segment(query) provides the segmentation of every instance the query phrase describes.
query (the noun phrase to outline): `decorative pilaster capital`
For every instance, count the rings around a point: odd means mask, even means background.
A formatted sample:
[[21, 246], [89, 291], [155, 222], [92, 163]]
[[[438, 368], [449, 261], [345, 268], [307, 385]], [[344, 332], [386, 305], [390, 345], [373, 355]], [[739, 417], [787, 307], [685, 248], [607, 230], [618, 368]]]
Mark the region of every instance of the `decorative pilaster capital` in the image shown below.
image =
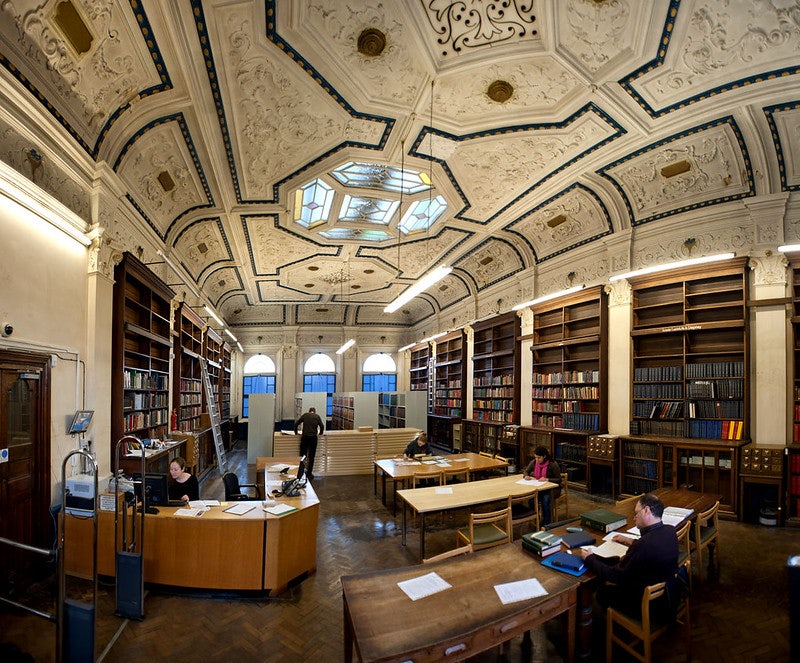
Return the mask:
[[623, 306], [632, 304], [632, 287], [629, 281], [625, 279], [621, 279], [610, 282], [604, 286], [604, 292], [609, 296], [609, 306]]
[[123, 257], [122, 247], [119, 245], [107, 235], [103, 227], [95, 226], [88, 235], [92, 242], [88, 250], [87, 274], [100, 274], [110, 279], [113, 279], [114, 269], [121, 261]]
[[769, 252], [763, 256], [750, 257], [748, 264], [754, 275], [754, 286], [767, 285], [785, 285], [787, 278], [787, 270], [788, 260], [784, 254]]

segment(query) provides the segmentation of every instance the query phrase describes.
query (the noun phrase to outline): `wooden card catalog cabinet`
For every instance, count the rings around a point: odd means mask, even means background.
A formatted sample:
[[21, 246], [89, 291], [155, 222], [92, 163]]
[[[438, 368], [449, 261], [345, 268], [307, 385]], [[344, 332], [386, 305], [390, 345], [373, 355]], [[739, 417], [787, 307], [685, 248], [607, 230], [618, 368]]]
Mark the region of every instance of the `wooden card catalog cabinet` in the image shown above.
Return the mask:
[[606, 434], [601, 435], [593, 435], [588, 438], [587, 451], [587, 456], [592, 459], [609, 460], [615, 460], [616, 454], [618, 436]]
[[783, 473], [783, 462], [785, 451], [783, 447], [761, 447], [754, 445], [748, 445], [742, 449], [741, 466], [741, 475], [773, 476], [780, 477]]

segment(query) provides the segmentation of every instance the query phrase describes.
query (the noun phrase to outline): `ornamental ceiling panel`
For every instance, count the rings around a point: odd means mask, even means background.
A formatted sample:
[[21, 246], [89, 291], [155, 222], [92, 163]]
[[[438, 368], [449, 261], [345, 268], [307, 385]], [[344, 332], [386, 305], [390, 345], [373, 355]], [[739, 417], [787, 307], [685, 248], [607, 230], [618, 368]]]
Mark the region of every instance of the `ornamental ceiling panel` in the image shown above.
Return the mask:
[[282, 325], [287, 324], [286, 317], [286, 307], [281, 304], [252, 304], [243, 297], [235, 297], [226, 301], [223, 305], [227, 321], [232, 325], [239, 326], [255, 326], [263, 324], [270, 325]]
[[309, 306], [300, 306], [296, 308], [296, 324], [301, 325], [342, 325], [346, 324], [346, 316], [348, 307], [344, 305], [332, 304], [326, 304], [315, 307]]
[[419, 139], [415, 147], [420, 154], [431, 156], [444, 163], [469, 202], [468, 208], [457, 216], [485, 223], [555, 172], [578, 159], [618, 133], [618, 129], [594, 108], [590, 106], [577, 113], [567, 121], [559, 124], [523, 126], [459, 137], [435, 133]]
[[175, 219], [188, 210], [209, 205], [210, 196], [202, 174], [198, 171], [191, 144], [179, 118], [166, 118], [163, 122], [148, 127], [131, 141], [121, 156], [119, 163], [115, 169], [127, 187], [129, 197], [134, 200], [138, 209], [162, 237], [166, 236]]
[[255, 216], [243, 215], [242, 222], [250, 252], [250, 256], [253, 273], [257, 276], [275, 275], [283, 267], [319, 254], [328, 255], [338, 255], [339, 251], [336, 247], [326, 247], [287, 230], [279, 226], [276, 215]]
[[25, 84], [43, 95], [64, 124], [88, 152], [96, 154], [99, 139], [119, 112], [140, 94], [148, 94], [171, 85], [157, 49], [149, 49], [141, 30], [149, 31], [147, 16], [141, 7], [134, 16], [129, 3], [110, 0], [70, 0], [70, 2], [16, 0], [0, 4], [0, 49], [6, 65], [13, 65], [18, 77], [25, 79]]
[[305, 284], [301, 285], [301, 289], [297, 289], [283, 285], [279, 279], [265, 279], [257, 281], [257, 286], [259, 301], [263, 303], [275, 302], [292, 303], [305, 303], [322, 302], [323, 295], [320, 293], [311, 292], [304, 287]]
[[385, 130], [385, 124], [352, 116], [344, 109], [292, 60], [281, 56], [281, 51], [264, 40], [264, 25], [257, 22], [254, 4], [248, 2], [216, 7], [215, 22], [208, 24], [215, 56], [216, 71], [212, 72], [222, 91], [227, 117], [243, 200], [273, 200], [273, 186], [307, 165], [309, 158], [318, 157], [346, 142], [374, 144], [379, 142]]
[[221, 263], [230, 261], [232, 257], [220, 218], [212, 218], [199, 220], [186, 227], [177, 238], [173, 247], [178, 250], [183, 258], [183, 264], [197, 283], [205, 270]]
[[623, 193], [632, 213], [632, 225], [637, 225], [676, 212], [753, 195], [754, 187], [750, 161], [737, 127], [731, 118], [723, 118], [682, 135], [657, 143], [605, 169], [602, 173], [612, 179]]
[[473, 279], [479, 291], [519, 271], [524, 268], [523, 261], [518, 251], [507, 241], [494, 238], [490, 238], [479, 246], [474, 249], [463, 259], [457, 263], [457, 267]]
[[232, 266], [218, 269], [211, 272], [201, 285], [204, 292], [208, 292], [212, 302], [217, 306], [223, 298], [232, 297], [235, 292], [241, 292], [244, 287], [238, 269]]
[[505, 228], [522, 238], [534, 249], [538, 262], [608, 234], [612, 231], [606, 208], [595, 194], [584, 186], [574, 186], [539, 206]]
[[795, 190], [800, 189], [800, 130], [800, 101], [773, 109], [768, 109], [768, 118], [773, 129], [773, 135], [775, 139], [775, 147], [779, 160], [781, 172], [781, 185], [784, 190]]

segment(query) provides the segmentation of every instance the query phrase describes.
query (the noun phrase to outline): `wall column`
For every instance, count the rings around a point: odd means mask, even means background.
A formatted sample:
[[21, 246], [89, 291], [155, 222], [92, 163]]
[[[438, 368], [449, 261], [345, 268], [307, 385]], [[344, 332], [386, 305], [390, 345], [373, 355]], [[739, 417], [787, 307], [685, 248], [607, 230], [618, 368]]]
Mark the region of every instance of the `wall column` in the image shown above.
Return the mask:
[[616, 435], [627, 435], [630, 431], [631, 408], [632, 372], [631, 332], [632, 324], [632, 289], [627, 279], [610, 282], [604, 289], [608, 297], [608, 374], [607, 378], [608, 390], [608, 432]]

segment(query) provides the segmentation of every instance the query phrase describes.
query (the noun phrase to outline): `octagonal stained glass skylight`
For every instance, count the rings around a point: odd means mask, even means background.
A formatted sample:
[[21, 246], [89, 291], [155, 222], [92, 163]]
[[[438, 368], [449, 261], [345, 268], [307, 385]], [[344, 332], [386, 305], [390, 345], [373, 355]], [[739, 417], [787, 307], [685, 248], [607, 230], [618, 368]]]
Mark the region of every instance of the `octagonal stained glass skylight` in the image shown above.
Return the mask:
[[339, 218], [339, 222], [352, 222], [367, 223], [379, 225], [388, 225], [399, 205], [399, 201], [395, 201], [366, 197], [345, 195]]
[[337, 227], [322, 231], [319, 234], [327, 239], [334, 240], [354, 240], [376, 242], [384, 241], [393, 237], [391, 234], [381, 230], [374, 230], [358, 228], [352, 228]]
[[294, 221], [306, 228], [310, 228], [327, 220], [334, 197], [334, 190], [320, 179], [315, 179], [297, 189], [295, 193], [294, 214]]
[[406, 194], [412, 194], [427, 191], [431, 186], [430, 178], [426, 173], [407, 169], [402, 169], [389, 165], [349, 162], [332, 171], [331, 175], [344, 185], [352, 187], [359, 187], [375, 189], [398, 193], [402, 190]]
[[408, 210], [398, 225], [399, 230], [405, 235], [426, 231], [445, 210], [447, 206], [445, 199], [441, 196], [436, 196], [435, 198], [417, 201], [411, 204]]

